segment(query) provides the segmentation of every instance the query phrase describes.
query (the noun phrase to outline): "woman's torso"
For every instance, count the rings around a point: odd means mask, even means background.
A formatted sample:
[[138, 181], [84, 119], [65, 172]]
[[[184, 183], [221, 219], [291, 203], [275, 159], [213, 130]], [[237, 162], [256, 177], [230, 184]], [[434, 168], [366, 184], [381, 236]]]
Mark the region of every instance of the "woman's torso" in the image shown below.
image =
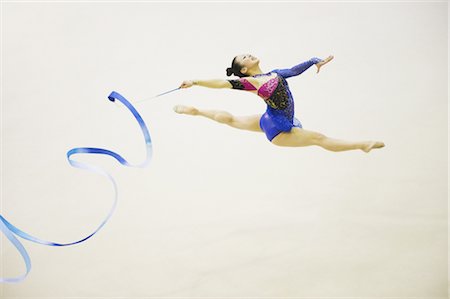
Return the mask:
[[268, 73], [255, 75], [254, 76], [242, 78], [240, 81], [244, 83], [245, 89], [257, 95], [263, 99], [267, 105], [270, 112], [276, 114], [281, 114], [288, 118], [292, 119], [294, 114], [294, 101], [287, 82], [283, 77], [279, 75], [274, 71]]

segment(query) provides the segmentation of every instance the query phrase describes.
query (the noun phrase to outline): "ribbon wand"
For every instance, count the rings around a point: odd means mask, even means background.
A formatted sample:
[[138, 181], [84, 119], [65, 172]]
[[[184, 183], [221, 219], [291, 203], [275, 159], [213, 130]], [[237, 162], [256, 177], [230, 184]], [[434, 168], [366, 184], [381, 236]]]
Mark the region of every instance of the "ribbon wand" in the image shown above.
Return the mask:
[[174, 89], [173, 89], [162, 93], [152, 97], [141, 100], [135, 102], [136, 104], [139, 103], [149, 100], [162, 96], [175, 91], [181, 89], [181, 87], [179, 87]]

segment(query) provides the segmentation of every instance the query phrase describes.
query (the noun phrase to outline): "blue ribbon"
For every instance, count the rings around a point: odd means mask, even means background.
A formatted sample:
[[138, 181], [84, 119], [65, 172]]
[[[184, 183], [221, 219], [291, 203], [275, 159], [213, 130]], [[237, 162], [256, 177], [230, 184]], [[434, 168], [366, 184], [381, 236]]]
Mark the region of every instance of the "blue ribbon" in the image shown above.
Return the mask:
[[25, 263], [26, 269], [26, 273], [20, 276], [12, 278], [0, 278], [0, 282], [5, 283], [15, 283], [23, 281], [31, 270], [31, 260], [25, 248], [16, 237], [17, 236], [22, 238], [39, 244], [51, 246], [68, 246], [77, 244], [86, 241], [98, 232], [108, 221], [115, 209], [118, 197], [117, 192], [117, 186], [115, 181], [109, 173], [98, 167], [75, 160], [71, 157], [78, 154], [98, 154], [107, 155], [113, 157], [122, 165], [130, 167], [146, 167], [150, 162], [152, 155], [152, 147], [151, 138], [147, 126], [138, 112], [123, 96], [118, 93], [113, 91], [108, 97], [111, 102], [118, 100], [129, 109], [139, 124], [145, 139], [146, 151], [146, 158], [143, 163], [134, 165], [130, 163], [117, 153], [106, 149], [85, 147], [72, 149], [67, 152], [67, 158], [70, 165], [74, 167], [90, 171], [104, 176], [112, 183], [114, 190], [114, 201], [109, 213], [100, 225], [89, 235], [77, 241], [66, 243], [57, 243], [40, 239], [36, 237], [32, 236], [16, 227], [9, 222], [0, 214], [0, 229], [4, 234], [20, 253]]

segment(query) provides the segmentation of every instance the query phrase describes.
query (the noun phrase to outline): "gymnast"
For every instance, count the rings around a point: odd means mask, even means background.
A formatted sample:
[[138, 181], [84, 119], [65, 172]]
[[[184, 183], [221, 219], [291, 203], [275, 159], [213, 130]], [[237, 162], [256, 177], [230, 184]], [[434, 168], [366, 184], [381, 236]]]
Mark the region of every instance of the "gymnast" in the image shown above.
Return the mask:
[[298, 119], [294, 117], [294, 101], [286, 79], [301, 74], [313, 65], [317, 66], [317, 74], [321, 67], [331, 61], [334, 57], [330, 56], [323, 60], [315, 57], [288, 69], [275, 69], [269, 72], [263, 72], [259, 66], [259, 58], [249, 54], [243, 54], [235, 57], [232, 61], [231, 67], [226, 70], [227, 76], [236, 75], [239, 79], [226, 80], [222, 79], [210, 80], [187, 80], [182, 82], [179, 88], [188, 88], [196, 85], [211, 88], [229, 88], [248, 91], [257, 95], [263, 99], [267, 105], [266, 113], [250, 116], [235, 116], [225, 111], [209, 110], [203, 110], [188, 106], [178, 105], [174, 107], [175, 113], [202, 116], [238, 129], [265, 133], [269, 141], [274, 145], [288, 147], [319, 146], [327, 150], [336, 152], [352, 150], [361, 150], [367, 153], [373, 149], [384, 147], [384, 143], [377, 141], [364, 141], [356, 142], [340, 140], [328, 137], [320, 133], [303, 129], [302, 125]]

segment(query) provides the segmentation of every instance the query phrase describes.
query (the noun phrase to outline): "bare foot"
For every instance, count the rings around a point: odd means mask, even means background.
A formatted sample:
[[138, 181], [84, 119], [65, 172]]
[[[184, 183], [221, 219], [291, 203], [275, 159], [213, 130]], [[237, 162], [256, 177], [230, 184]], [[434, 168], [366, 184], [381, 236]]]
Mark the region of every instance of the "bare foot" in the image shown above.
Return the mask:
[[363, 151], [367, 153], [371, 151], [373, 149], [381, 148], [385, 146], [386, 145], [382, 142], [372, 141], [374, 142], [367, 142], [365, 146], [362, 149]]
[[197, 109], [193, 107], [180, 105], [177, 105], [173, 107], [173, 109], [176, 113], [183, 114], [195, 115], [199, 112], [198, 111]]

